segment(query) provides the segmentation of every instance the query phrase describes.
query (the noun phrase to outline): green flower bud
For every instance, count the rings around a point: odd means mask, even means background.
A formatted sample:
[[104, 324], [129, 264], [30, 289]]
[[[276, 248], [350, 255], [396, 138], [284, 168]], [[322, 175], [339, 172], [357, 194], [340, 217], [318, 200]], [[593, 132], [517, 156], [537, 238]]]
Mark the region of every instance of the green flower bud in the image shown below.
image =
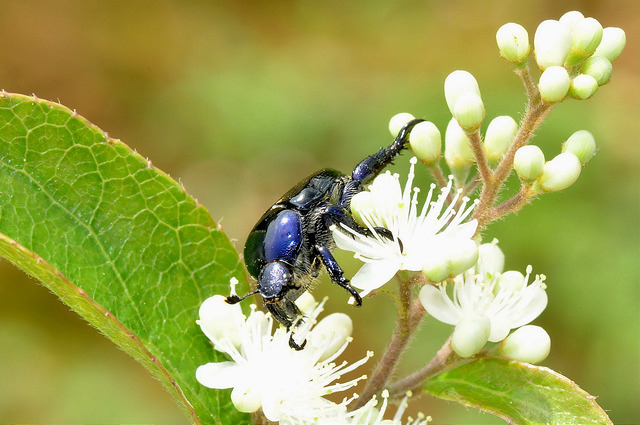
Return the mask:
[[396, 137], [404, 125], [416, 118], [412, 114], [408, 113], [398, 113], [391, 118], [389, 124], [389, 130], [392, 136]]
[[585, 17], [584, 16], [581, 12], [577, 11], [569, 11], [564, 14], [558, 21], [566, 25], [572, 30], [578, 22], [582, 21]]
[[538, 86], [541, 96], [545, 101], [553, 103], [554, 102], [559, 102], [563, 100], [567, 94], [571, 84], [571, 80], [567, 71], [563, 66], [550, 66], [541, 74]]
[[451, 265], [448, 256], [443, 250], [440, 250], [424, 260], [422, 267], [422, 271], [427, 278], [432, 282], [436, 283], [442, 281], [451, 275]]
[[590, 98], [597, 91], [598, 87], [598, 83], [596, 79], [590, 75], [584, 74], [580, 74], [571, 80], [569, 94], [573, 97], [577, 99], [584, 100]]
[[573, 66], [583, 61], [590, 56], [591, 56], [601, 42], [603, 34], [603, 30], [601, 25], [595, 18], [586, 18], [576, 23], [572, 30], [572, 47], [566, 62], [567, 66]]
[[545, 162], [544, 154], [538, 146], [532, 145], [528, 145], [520, 148], [516, 151], [514, 158], [514, 168], [520, 179], [525, 182], [531, 182], [537, 179], [541, 174], [543, 170]]
[[441, 133], [433, 123], [428, 121], [423, 121], [414, 126], [409, 136], [409, 140], [411, 149], [418, 159], [427, 165], [433, 165], [441, 158], [442, 142]]
[[499, 161], [506, 152], [513, 141], [518, 130], [518, 125], [512, 117], [508, 116], [498, 116], [490, 122], [485, 134], [484, 143], [484, 149], [488, 160], [494, 162]]
[[463, 173], [467, 171], [474, 162], [474, 156], [470, 146], [469, 141], [464, 131], [454, 117], [448, 124], [445, 134], [445, 152], [444, 150], [445, 161], [453, 173]]
[[456, 244], [454, 249], [451, 261], [450, 272], [451, 277], [461, 274], [475, 265], [479, 257], [479, 249], [476, 243], [472, 240], [467, 239]]
[[601, 56], [592, 56], [583, 63], [581, 69], [581, 73], [592, 76], [597, 82], [599, 86], [605, 85], [609, 82], [612, 72], [612, 65], [610, 61], [606, 58]]
[[521, 327], [515, 331], [504, 340], [499, 347], [499, 352], [504, 356], [519, 361], [535, 364], [544, 360], [548, 355], [550, 351], [550, 338], [547, 332], [543, 328], [533, 325], [527, 325]]
[[596, 153], [596, 144], [594, 136], [588, 130], [580, 130], [572, 134], [562, 146], [562, 152], [569, 152], [574, 154], [582, 164], [583, 168]]
[[517, 64], [521, 64], [525, 62], [530, 52], [530, 45], [526, 29], [520, 25], [515, 23], [507, 23], [500, 27], [496, 34], [496, 39], [500, 54], [504, 58], [509, 61]]
[[449, 277], [453, 277], [462, 273], [472, 267], [477, 263], [479, 252], [478, 248], [475, 242], [467, 239], [468, 240], [454, 240], [449, 244], [442, 247], [424, 260], [422, 271], [430, 280], [435, 283], [440, 282]]
[[444, 84], [445, 98], [450, 111], [453, 113], [458, 97], [464, 93], [471, 92], [480, 96], [480, 91], [476, 80], [471, 73], [461, 70], [456, 70], [448, 75]]
[[493, 242], [482, 244], [479, 248], [479, 257], [476, 268], [476, 271], [482, 278], [496, 276], [498, 273], [502, 273], [504, 268], [505, 256], [504, 254], [497, 244], [497, 240]]
[[540, 69], [543, 70], [551, 66], [559, 66], [563, 65], [571, 49], [572, 41], [571, 31], [568, 25], [554, 20], [545, 20], [537, 28], [534, 38], [534, 49], [536, 60]]
[[620, 55], [626, 44], [626, 37], [625, 33], [622, 29], [615, 27], [608, 27], [603, 30], [602, 40], [594, 53], [595, 56], [601, 56], [607, 58], [611, 63]]
[[466, 132], [471, 133], [479, 128], [485, 116], [485, 109], [481, 97], [477, 94], [473, 92], [462, 93], [457, 99], [452, 114], [459, 124]]
[[565, 152], [558, 155], [550, 161], [545, 164], [543, 171], [537, 182], [542, 190], [546, 192], [554, 192], [562, 190], [570, 186], [576, 181], [580, 174], [582, 166], [580, 161], [576, 155], [570, 152]]
[[476, 316], [474, 317], [464, 318], [456, 325], [451, 342], [453, 350], [461, 357], [470, 357], [480, 352], [488, 340], [491, 329], [491, 325], [489, 319], [484, 316]]

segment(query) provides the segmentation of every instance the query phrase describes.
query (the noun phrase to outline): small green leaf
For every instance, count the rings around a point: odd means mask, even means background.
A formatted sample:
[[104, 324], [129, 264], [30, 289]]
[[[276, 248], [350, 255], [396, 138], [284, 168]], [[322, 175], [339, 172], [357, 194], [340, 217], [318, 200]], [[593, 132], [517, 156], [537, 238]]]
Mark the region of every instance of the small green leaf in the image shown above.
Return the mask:
[[595, 397], [588, 394], [569, 379], [547, 368], [494, 357], [483, 357], [466, 362], [428, 380], [423, 388], [427, 392], [437, 397], [458, 402], [466, 406], [473, 407], [501, 417], [510, 423], [521, 424], [611, 424], [610, 419], [595, 401]]
[[102, 131], [63, 106], [35, 98], [2, 92], [0, 96], [0, 254], [39, 280], [78, 313], [146, 367], [174, 395], [195, 423], [248, 423], [248, 416], [240, 413], [231, 405], [228, 392], [206, 389], [195, 380], [195, 370], [200, 365], [220, 359], [195, 322], [201, 302], [213, 294], [227, 294], [232, 275], [243, 281], [245, 274], [237, 253], [224, 233], [219, 230], [206, 210], [187, 194], [181, 186], [118, 140], [111, 139]]

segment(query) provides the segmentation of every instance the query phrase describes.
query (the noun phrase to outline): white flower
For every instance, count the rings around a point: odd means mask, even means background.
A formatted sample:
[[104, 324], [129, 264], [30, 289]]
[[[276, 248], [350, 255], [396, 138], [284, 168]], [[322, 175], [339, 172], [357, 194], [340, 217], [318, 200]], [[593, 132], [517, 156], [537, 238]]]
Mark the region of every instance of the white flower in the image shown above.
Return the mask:
[[[243, 315], [239, 305], [227, 306], [223, 297], [213, 297], [203, 303], [198, 323], [213, 343], [215, 349], [227, 355], [232, 360], [202, 365], [196, 370], [196, 378], [201, 384], [210, 388], [221, 389], [233, 388], [231, 398], [235, 407], [242, 412], [254, 412], [261, 408], [269, 421], [288, 421], [292, 423], [312, 423], [319, 416], [346, 414], [346, 406], [353, 399], [346, 399], [341, 403], [333, 403], [322, 396], [354, 387], [364, 376], [342, 383], [335, 383], [337, 379], [366, 362], [373, 353], [368, 352], [366, 357], [350, 365], [345, 362], [338, 364], [333, 362], [342, 353], [350, 341], [351, 322], [347, 315], [328, 316], [312, 330], [318, 315], [322, 310], [324, 301], [310, 311], [303, 324], [296, 329], [296, 334], [308, 338], [304, 350], [297, 351], [289, 347], [289, 333], [281, 326], [272, 333], [273, 321], [271, 316], [256, 310], [254, 305], [248, 318]], [[228, 317], [243, 317], [234, 326], [237, 335], [210, 331], [217, 327], [208, 320], [218, 317], [212, 310], [236, 308]], [[324, 325], [328, 319], [331, 323]]]
[[[470, 241], [474, 234], [477, 226], [477, 220], [462, 223], [472, 211], [474, 204], [468, 207], [469, 198], [463, 197], [460, 201], [460, 191], [454, 194], [451, 202], [447, 207], [446, 202], [451, 193], [452, 179], [434, 201], [435, 185], [432, 184], [422, 209], [418, 211], [418, 188], [412, 188], [416, 158], [412, 158], [407, 183], [402, 191], [398, 175], [387, 172], [378, 176], [369, 187], [369, 191], [360, 192], [354, 196], [352, 203], [354, 216], [359, 217], [368, 229], [372, 232], [374, 236], [365, 236], [345, 226], [332, 226], [333, 236], [339, 248], [355, 252], [355, 257], [365, 263], [351, 281], [351, 285], [363, 290], [362, 296], [380, 287], [390, 280], [400, 270], [421, 271], [430, 258], [442, 257], [442, 251], [450, 254], [441, 260], [450, 263], [447, 267], [460, 273], [458, 262], [466, 262], [469, 257], [468, 252], [464, 252], [463, 258], [457, 259], [456, 250], [448, 248]], [[387, 228], [393, 236], [392, 240], [381, 235], [375, 228]]]
[[[460, 324], [468, 325], [470, 321], [485, 318], [489, 320], [490, 330], [485, 341], [496, 342], [503, 340], [511, 330], [527, 324], [541, 314], [547, 304], [547, 296], [545, 291], [544, 276], [537, 275], [532, 283], [528, 284], [532, 266], [527, 267], [526, 277], [516, 271], [498, 271], [477, 273], [485, 269], [482, 264], [483, 258], [481, 254], [477, 267], [455, 277], [452, 292], [452, 300], [447, 293], [446, 285], [435, 286], [426, 284], [421, 290], [419, 298], [426, 311], [439, 321], [456, 326]], [[476, 353], [465, 352], [467, 356]], [[477, 347], [478, 341], [474, 341]]]
[[297, 422], [281, 421], [280, 425], [381, 425], [426, 425], [431, 421], [431, 417], [419, 413], [416, 419], [409, 417], [405, 423], [402, 418], [408, 405], [407, 401], [411, 394], [410, 392], [406, 395], [400, 403], [392, 419], [384, 419], [388, 403], [389, 392], [385, 390], [381, 393], [383, 401], [378, 410], [378, 401], [375, 395], [362, 407], [352, 412], [348, 412], [331, 415], [320, 416], [311, 422]]

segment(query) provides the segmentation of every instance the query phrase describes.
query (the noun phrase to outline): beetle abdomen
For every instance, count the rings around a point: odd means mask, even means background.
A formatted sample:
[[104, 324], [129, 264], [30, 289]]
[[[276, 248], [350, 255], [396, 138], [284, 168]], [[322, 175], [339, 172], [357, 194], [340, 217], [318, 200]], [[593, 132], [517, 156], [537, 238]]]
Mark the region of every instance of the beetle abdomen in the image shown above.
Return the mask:
[[302, 230], [302, 223], [300, 214], [292, 210], [281, 210], [269, 224], [267, 228], [264, 240], [264, 259], [267, 263], [276, 260], [280, 260], [293, 265], [294, 264], [303, 239]]

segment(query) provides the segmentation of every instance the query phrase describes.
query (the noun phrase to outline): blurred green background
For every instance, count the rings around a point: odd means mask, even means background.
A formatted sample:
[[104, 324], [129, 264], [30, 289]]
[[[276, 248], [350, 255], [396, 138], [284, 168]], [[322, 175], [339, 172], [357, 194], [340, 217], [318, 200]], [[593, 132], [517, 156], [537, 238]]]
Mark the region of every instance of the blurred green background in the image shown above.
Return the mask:
[[[519, 81], [496, 52], [495, 31], [509, 20], [526, 26], [532, 40], [537, 24], [575, 8], [609, 26], [621, 26], [627, 33], [627, 48], [615, 63], [612, 81], [588, 101], [566, 101], [555, 109], [534, 139], [549, 158], [559, 152], [561, 143], [575, 130], [587, 129], [595, 135], [600, 150], [574, 186], [561, 193], [544, 196], [518, 214], [494, 224], [485, 234], [486, 242], [497, 236], [507, 256], [507, 268], [524, 270], [527, 264], [547, 276], [549, 306], [536, 323], [546, 327], [552, 338], [552, 353], [543, 364], [564, 374], [595, 396], [616, 424], [639, 422], [639, 284], [638, 266], [639, 6], [637, 0], [545, 1], [441, 1], [355, 2], [329, 1], [257, 2], [79, 1], [0, 1], [3, 19], [0, 29], [0, 88], [60, 101], [152, 160], [155, 165], [183, 182], [189, 192], [208, 208], [240, 250], [253, 223], [272, 202], [306, 174], [327, 166], [349, 171], [356, 162], [390, 141], [386, 123], [394, 113], [406, 111], [435, 122], [443, 131], [449, 118], [442, 87], [445, 76], [456, 68], [473, 72], [480, 84], [488, 118], [508, 114], [520, 119], [526, 101]], [[45, 289], [6, 262], [0, 265], [0, 422], [99, 423], [138, 422], [187, 423], [187, 419], [145, 370], [95, 331]], [[347, 296], [323, 278], [313, 294], [332, 296], [327, 311], [346, 311], [353, 316], [357, 334], [346, 354], [354, 360], [372, 348], [379, 356], [394, 327], [394, 307], [385, 294], [367, 300], [359, 311], [346, 305]], [[428, 319], [411, 347], [398, 375], [425, 364], [442, 344], [451, 328]], [[434, 423], [503, 423], [497, 418], [424, 396], [412, 406], [434, 417]], [[337, 254], [349, 276], [360, 266], [346, 253]], [[394, 169], [406, 175], [409, 153], [397, 160]], [[422, 184], [428, 185], [427, 172], [419, 171]]]

